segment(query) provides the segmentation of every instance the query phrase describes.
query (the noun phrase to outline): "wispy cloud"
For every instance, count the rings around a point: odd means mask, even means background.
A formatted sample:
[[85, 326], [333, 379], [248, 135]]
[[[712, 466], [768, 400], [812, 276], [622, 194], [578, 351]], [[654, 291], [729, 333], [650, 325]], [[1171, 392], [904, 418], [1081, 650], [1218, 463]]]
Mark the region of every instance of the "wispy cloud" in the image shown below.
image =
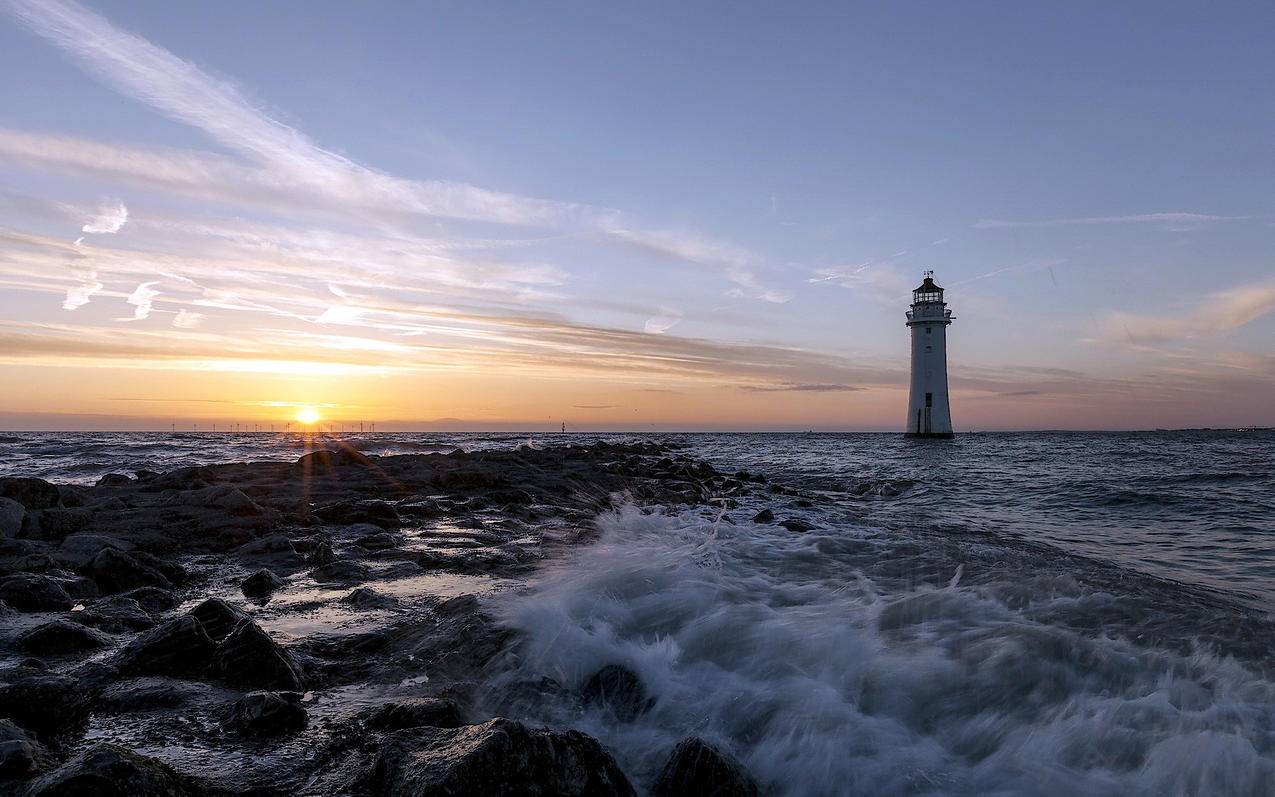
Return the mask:
[[118, 232], [128, 220], [128, 209], [123, 203], [118, 201], [103, 204], [92, 218], [82, 226], [81, 231], [90, 234], [113, 234]]
[[66, 289], [65, 299], [62, 304], [63, 310], [73, 311], [89, 303], [92, 296], [103, 289], [104, 285], [97, 280], [96, 272], [90, 271], [84, 273], [79, 283]]
[[1176, 230], [1192, 229], [1219, 222], [1248, 220], [1250, 216], [1226, 216], [1185, 212], [1162, 212], [1145, 214], [1098, 217], [1087, 217], [1041, 220], [1026, 220], [1018, 221], [991, 219], [980, 220], [971, 226], [975, 229], [990, 229], [1122, 224], [1134, 224], [1155, 223], [1167, 225]]
[[153, 281], [140, 283], [126, 299], [127, 304], [134, 306], [134, 312], [132, 317], [125, 320], [139, 321], [148, 318], [153, 308], [153, 300], [161, 293], [152, 287], [160, 283]]
[[776, 392], [813, 392], [817, 393], [838, 392], [848, 392], [865, 390], [864, 388], [845, 384], [813, 383], [785, 383], [774, 385], [745, 385], [738, 388], [744, 391], [757, 393]]
[[1129, 342], [1135, 345], [1173, 341], [1219, 334], [1244, 326], [1275, 310], [1275, 281], [1264, 281], [1213, 293], [1192, 307], [1177, 312], [1164, 314], [1135, 314], [1120, 312], [1111, 312], [1103, 325], [1104, 339], [1115, 342]]
[[200, 326], [206, 318], [204, 314], [192, 311], [186, 308], [181, 308], [175, 315], [172, 322], [172, 326], [181, 329], [194, 329]]

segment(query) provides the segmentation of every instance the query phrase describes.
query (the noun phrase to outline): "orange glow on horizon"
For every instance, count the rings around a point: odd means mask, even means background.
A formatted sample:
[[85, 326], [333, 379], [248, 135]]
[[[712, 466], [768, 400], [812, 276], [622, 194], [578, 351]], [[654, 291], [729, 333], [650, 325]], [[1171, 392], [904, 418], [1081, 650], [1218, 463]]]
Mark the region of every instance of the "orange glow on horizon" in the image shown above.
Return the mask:
[[312, 425], [320, 421], [321, 417], [317, 410], [311, 407], [306, 407], [299, 410], [296, 417], [297, 421], [306, 425]]

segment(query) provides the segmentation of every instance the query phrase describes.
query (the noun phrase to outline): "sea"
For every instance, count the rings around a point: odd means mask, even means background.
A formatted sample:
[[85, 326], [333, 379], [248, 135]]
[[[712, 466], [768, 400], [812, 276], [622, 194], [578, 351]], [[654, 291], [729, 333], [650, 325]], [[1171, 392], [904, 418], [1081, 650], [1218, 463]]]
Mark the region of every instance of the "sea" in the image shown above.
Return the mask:
[[[496, 663], [479, 694], [488, 711], [586, 732], [601, 740], [636, 781], [650, 783], [678, 739], [696, 734], [738, 757], [768, 793], [806, 795], [1275, 795], [1275, 432], [1184, 431], [1124, 433], [970, 433], [945, 441], [913, 441], [894, 434], [764, 434], [384, 433], [323, 436], [256, 433], [0, 433], [0, 473], [86, 484], [107, 473], [231, 461], [286, 460], [339, 441], [373, 454], [496, 449], [642, 439], [670, 443], [724, 471], [765, 475], [768, 485], [744, 500], [691, 508], [621, 504], [598, 519], [598, 539], [546, 564], [523, 585], [484, 596], [493, 614], [521, 634], [522, 645]], [[564, 690], [519, 688], [537, 682], [576, 686], [609, 662], [636, 672], [651, 697], [650, 708], [632, 723], [583, 707]], [[784, 520], [801, 520], [809, 529], [789, 531]], [[752, 521], [768, 508], [777, 522]]]

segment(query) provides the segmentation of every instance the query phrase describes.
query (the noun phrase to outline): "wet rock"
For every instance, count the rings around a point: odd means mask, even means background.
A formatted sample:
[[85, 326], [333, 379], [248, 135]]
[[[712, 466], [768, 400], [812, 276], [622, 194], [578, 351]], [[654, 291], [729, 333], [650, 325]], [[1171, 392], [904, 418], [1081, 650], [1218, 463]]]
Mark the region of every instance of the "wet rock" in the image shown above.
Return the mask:
[[359, 587], [339, 600], [344, 603], [360, 609], [390, 609], [398, 606], [399, 602], [396, 598], [380, 593], [369, 587]]
[[4, 578], [0, 583], [0, 598], [13, 608], [21, 612], [66, 611], [72, 609], [73, 603], [63, 586], [51, 577], [31, 574], [20, 574]]
[[7, 717], [23, 728], [33, 732], [43, 739], [60, 736], [81, 729], [89, 713], [89, 702], [84, 690], [77, 680], [68, 676], [52, 674], [39, 674], [20, 677], [0, 687], [0, 717]]
[[326, 540], [322, 540], [316, 544], [306, 557], [306, 562], [316, 567], [330, 564], [337, 560], [330, 543]]
[[152, 797], [200, 797], [209, 793], [200, 783], [177, 772], [162, 762], [109, 743], [99, 743], [76, 756], [56, 770], [38, 778], [30, 784], [26, 797]]
[[702, 795], [706, 797], [757, 797], [760, 789], [742, 764], [730, 754], [696, 737], [688, 737], [677, 744], [652, 788], [652, 797], [679, 797], [683, 795]]
[[314, 516], [325, 523], [344, 525], [363, 523], [369, 524], [385, 529], [398, 528], [401, 522], [399, 513], [393, 504], [379, 500], [363, 500], [341, 501], [318, 507], [313, 510]]
[[128, 713], [180, 707], [209, 687], [162, 677], [143, 677], [114, 683], [106, 687], [98, 696], [94, 706], [96, 713]]
[[371, 781], [374, 792], [389, 797], [427, 797], [465, 794], [608, 795], [634, 795], [633, 789], [610, 755], [592, 738], [576, 731], [558, 732], [532, 729], [509, 719], [497, 718], [485, 723], [456, 729], [433, 728], [405, 730], [391, 734], [383, 740], [373, 766]]
[[12, 539], [17, 537], [22, 530], [25, 513], [25, 506], [10, 498], [0, 497], [0, 539]]
[[368, 726], [375, 729], [391, 731], [422, 727], [457, 728], [465, 724], [459, 704], [453, 700], [445, 698], [409, 698], [388, 703], [373, 710], [367, 718]]
[[61, 655], [84, 652], [100, 649], [110, 644], [110, 638], [98, 631], [88, 628], [83, 625], [65, 620], [54, 620], [23, 632], [16, 639], [17, 646], [25, 652], [35, 655]]
[[93, 599], [99, 597], [101, 593], [96, 582], [86, 577], [78, 576], [56, 577], [58, 582], [73, 600]]
[[51, 759], [46, 749], [13, 722], [6, 720], [0, 720], [0, 780], [9, 779], [26, 779], [36, 774], [47, 766]]
[[219, 598], [209, 598], [194, 607], [189, 614], [199, 621], [210, 638], [216, 641], [221, 641], [242, 621], [251, 621], [248, 614]]
[[178, 602], [172, 592], [164, 588], [147, 586], [138, 588], [122, 593], [121, 597], [135, 600], [147, 613], [160, 613], [174, 608]]
[[134, 470], [134, 475], [139, 482], [147, 482], [152, 481], [162, 475], [158, 471], [143, 469]]
[[320, 583], [354, 583], [366, 581], [370, 578], [370, 570], [360, 563], [351, 561], [340, 560], [315, 568], [310, 573], [311, 578]]
[[37, 478], [19, 477], [5, 477], [0, 479], [0, 497], [11, 499], [22, 505], [27, 510], [42, 510], [60, 506], [60, 493], [56, 486], [46, 481]]
[[301, 702], [301, 694], [296, 692], [269, 692], [259, 691], [246, 694], [233, 705], [227, 724], [241, 733], [258, 736], [274, 736], [301, 731], [306, 727], [308, 716]]
[[775, 516], [772, 510], [768, 509], [764, 509], [753, 516], [752, 521], [754, 523], [771, 523], [775, 520]]
[[203, 626], [195, 617], [188, 615], [171, 620], [140, 635], [123, 648], [112, 660], [112, 664], [124, 676], [157, 675], [181, 677], [198, 676], [205, 672], [216, 647]]
[[90, 564], [100, 551], [109, 548], [123, 552], [130, 551], [134, 546], [126, 541], [104, 535], [88, 533], [80, 533], [68, 536], [62, 541], [57, 554], [59, 558], [77, 567], [84, 567]]
[[292, 657], [263, 630], [249, 619], [240, 622], [222, 642], [218, 644], [212, 658], [212, 672], [233, 686], [249, 689], [268, 689], [298, 691], [304, 689], [298, 668]]
[[144, 586], [153, 586], [163, 588], [171, 588], [173, 584], [160, 570], [141, 561], [128, 553], [110, 548], [104, 548], [97, 553], [85, 569], [85, 573], [95, 580], [105, 592], [120, 592]]
[[243, 555], [257, 555], [296, 554], [297, 552], [290, 538], [283, 534], [270, 534], [270, 535], [248, 542], [237, 549], [236, 553]]
[[185, 491], [173, 496], [172, 503], [214, 509], [231, 515], [243, 517], [262, 515], [263, 509], [238, 488], [223, 485]]
[[295, 467], [307, 473], [312, 473], [318, 471], [325, 471], [335, 467], [356, 465], [361, 466], [371, 465], [371, 460], [366, 456], [352, 449], [342, 449], [340, 450], [318, 450], [302, 456], [297, 460]]
[[779, 525], [792, 532], [802, 533], [816, 529], [817, 526], [801, 519], [789, 519], [780, 522]]
[[368, 550], [383, 550], [395, 548], [405, 543], [405, 537], [400, 534], [378, 530], [378, 532], [358, 537], [355, 541], [356, 544]]
[[129, 631], [142, 631], [155, 626], [155, 621], [136, 599], [120, 596], [115, 596], [98, 602], [84, 611], [74, 613], [73, 618], [76, 622], [111, 633], [123, 633]]
[[581, 696], [585, 704], [599, 706], [608, 710], [621, 722], [630, 722], [650, 708], [655, 701], [646, 697], [644, 686], [636, 674], [622, 665], [612, 664], [600, 669], [588, 679], [581, 691]]
[[95, 485], [97, 487], [116, 487], [127, 486], [132, 483], [132, 479], [125, 474], [119, 473], [108, 473], [99, 478]]
[[276, 591], [284, 587], [285, 583], [281, 578], [268, 569], [263, 568], [244, 579], [240, 586], [242, 593], [247, 597], [254, 600], [266, 600]]

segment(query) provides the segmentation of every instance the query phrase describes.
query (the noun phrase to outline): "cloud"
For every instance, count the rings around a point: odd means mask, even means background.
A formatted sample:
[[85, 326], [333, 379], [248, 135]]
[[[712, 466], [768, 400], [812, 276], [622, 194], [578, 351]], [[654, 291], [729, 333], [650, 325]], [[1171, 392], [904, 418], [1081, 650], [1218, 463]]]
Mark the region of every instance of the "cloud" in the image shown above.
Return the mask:
[[576, 409], [599, 410], [612, 409], [617, 407], [617, 405], [606, 404], [602, 405], [572, 405], [572, 407]]
[[66, 295], [61, 307], [65, 310], [72, 311], [89, 303], [92, 296], [103, 289], [103, 284], [97, 280], [96, 272], [87, 272], [79, 284], [66, 289]]
[[647, 319], [644, 324], [644, 333], [659, 335], [665, 333], [680, 323], [682, 319], [682, 313], [677, 310], [669, 308], [660, 308], [662, 314]]
[[1103, 325], [1104, 339], [1114, 342], [1127, 341], [1135, 345], [1179, 340], [1220, 334], [1246, 325], [1275, 310], [1275, 280], [1240, 286], [1211, 294], [1192, 309], [1170, 314], [1133, 314], [1121, 312], [1111, 312]]
[[745, 385], [738, 388], [747, 392], [849, 392], [865, 390], [865, 388], [843, 384], [811, 383], [786, 383], [778, 385]]
[[181, 308], [174, 317], [172, 322], [172, 326], [182, 329], [193, 329], [199, 327], [207, 317], [203, 314], [198, 312], [194, 312], [185, 308]]
[[156, 281], [140, 283], [133, 292], [127, 297], [126, 302], [135, 307], [133, 316], [128, 319], [120, 319], [134, 321], [148, 318], [153, 308], [153, 299], [159, 295], [159, 291], [155, 290], [151, 287], [160, 283]]
[[1117, 216], [1069, 218], [1031, 221], [1014, 221], [991, 219], [980, 220], [971, 226], [975, 229], [992, 229], [1046, 227], [1140, 223], [1158, 223], [1170, 225], [1170, 229], [1177, 231], [1195, 229], [1218, 222], [1248, 220], [1250, 216], [1225, 216], [1185, 212], [1165, 212], [1157, 213]]
[[81, 231], [85, 233], [96, 234], [113, 234], [118, 232], [128, 220], [128, 209], [121, 201], [102, 205], [95, 216], [82, 226]]
[[906, 297], [914, 285], [914, 280], [904, 275], [895, 263], [888, 260], [870, 260], [853, 267], [820, 268], [807, 282], [813, 284], [829, 283], [862, 293], [878, 302], [887, 303], [897, 302], [902, 297]]

